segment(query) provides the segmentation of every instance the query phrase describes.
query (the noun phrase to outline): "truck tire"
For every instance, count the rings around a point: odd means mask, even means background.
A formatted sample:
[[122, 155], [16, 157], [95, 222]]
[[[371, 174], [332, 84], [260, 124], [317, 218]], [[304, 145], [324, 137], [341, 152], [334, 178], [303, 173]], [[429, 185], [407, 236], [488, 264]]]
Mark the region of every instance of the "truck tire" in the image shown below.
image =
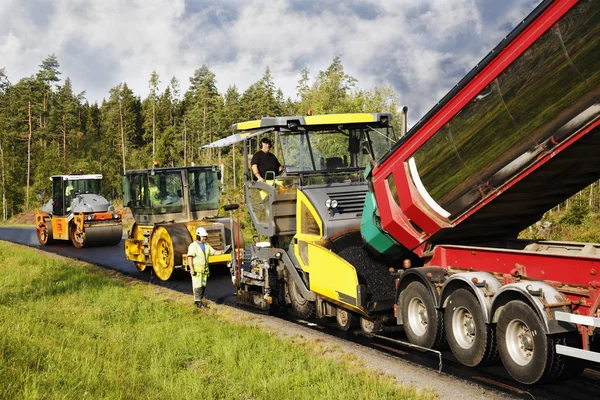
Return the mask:
[[450, 349], [459, 362], [467, 366], [473, 367], [493, 360], [497, 358], [497, 348], [495, 344], [495, 332], [492, 326], [486, 324], [480, 304], [472, 292], [466, 289], [458, 289], [452, 293], [450, 297], [444, 313], [445, 329], [447, 339]]
[[349, 311], [345, 309], [337, 307], [336, 310], [336, 321], [338, 328], [345, 332], [351, 329], [355, 324], [356, 317]]
[[315, 304], [308, 300], [303, 297], [293, 279], [289, 275], [286, 282], [286, 286], [290, 301], [291, 305], [292, 312], [296, 317], [303, 318], [310, 318], [314, 317], [315, 313]]
[[435, 307], [433, 298], [423, 283], [417, 282], [412, 282], [403, 290], [400, 298], [401, 302], [400, 307], [402, 314], [404, 325], [404, 329], [410, 343], [427, 348], [440, 348], [445, 342], [443, 326], [443, 314]]
[[509, 374], [516, 380], [525, 384], [531, 384], [556, 379], [564, 373], [567, 358], [556, 353], [556, 344], [564, 343], [564, 336], [556, 336], [546, 335], [543, 323], [533, 308], [518, 299], [508, 303], [501, 311], [496, 328], [499, 354], [504, 365]]
[[382, 327], [382, 323], [380, 321], [376, 320], [371, 320], [361, 316], [360, 321], [360, 326], [363, 332], [370, 334], [381, 331]]

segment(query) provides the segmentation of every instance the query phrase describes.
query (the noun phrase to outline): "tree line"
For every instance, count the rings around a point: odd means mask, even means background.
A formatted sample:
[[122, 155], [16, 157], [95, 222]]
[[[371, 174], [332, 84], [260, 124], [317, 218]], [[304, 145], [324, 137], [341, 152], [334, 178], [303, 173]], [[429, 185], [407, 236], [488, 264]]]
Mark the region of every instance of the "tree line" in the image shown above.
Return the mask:
[[[5, 69], [0, 67], [0, 191], [3, 221], [23, 211], [42, 207], [39, 198], [49, 199], [51, 190], [49, 176], [81, 171], [104, 174], [103, 195], [112, 200], [122, 199], [121, 178], [125, 170], [151, 168], [155, 160], [159, 166], [224, 165], [224, 185], [228, 196], [241, 201], [243, 157], [241, 146], [201, 150], [201, 146], [231, 134], [231, 124], [267, 116], [304, 115], [309, 108], [316, 114], [359, 112], [391, 112], [395, 123], [399, 122], [397, 96], [389, 85], [367, 90], [359, 88], [357, 79], [346, 73], [339, 57], [335, 57], [327, 68], [311, 76], [308, 66], [302, 69], [296, 88], [296, 100], [285, 98], [281, 89], [276, 87], [272, 73], [267, 67], [262, 77], [241, 93], [234, 83], [223, 93], [218, 92], [216, 75], [205, 64], [195, 70], [187, 90], [183, 94], [176, 77], [164, 82], [154, 70], [148, 80], [149, 94], [144, 100], [123, 82], [110, 89], [108, 95], [100, 104], [88, 102], [85, 92], [75, 93], [70, 78], [61, 79], [60, 65], [54, 53], [43, 60], [36, 74], [13, 83], [8, 80]], [[562, 214], [575, 204], [586, 213], [600, 210], [600, 183], [596, 183], [552, 210]]]
[[382, 86], [369, 90], [359, 89], [357, 80], [346, 73], [339, 57], [334, 58], [328, 68], [311, 77], [308, 67], [303, 68], [298, 81], [296, 99], [285, 98], [280, 88], [276, 87], [272, 73], [267, 67], [262, 77], [241, 93], [234, 83], [223, 93], [218, 92], [216, 75], [205, 64], [195, 70], [187, 90], [183, 93], [176, 77], [164, 81], [155, 70], [148, 79], [149, 95], [142, 99], [124, 81], [109, 90], [108, 96], [100, 103], [87, 101], [85, 92], [74, 93], [72, 80], [67, 77], [63, 80], [58, 59], [53, 53], [43, 60], [37, 73], [13, 83], [8, 80], [6, 70], [0, 67], [0, 186], [3, 221], [22, 211], [41, 207], [40, 198], [49, 199], [51, 190], [49, 176], [79, 172], [104, 174], [103, 193], [109, 199], [121, 199], [121, 177], [126, 170], [150, 168], [156, 160], [161, 167], [224, 164], [226, 189], [241, 189], [242, 147], [201, 150], [201, 146], [231, 134], [232, 123], [258, 119], [265, 116], [304, 115], [309, 108], [316, 114], [355, 112], [391, 112], [397, 117], [397, 97], [391, 86]]

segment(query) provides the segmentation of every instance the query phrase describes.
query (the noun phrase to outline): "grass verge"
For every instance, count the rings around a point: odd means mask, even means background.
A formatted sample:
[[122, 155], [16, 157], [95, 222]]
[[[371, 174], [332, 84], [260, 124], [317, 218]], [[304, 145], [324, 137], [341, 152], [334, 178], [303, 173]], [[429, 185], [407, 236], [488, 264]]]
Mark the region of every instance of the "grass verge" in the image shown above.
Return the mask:
[[0, 257], [3, 261], [0, 279], [0, 398], [39, 399], [71, 398], [150, 399], [388, 399], [431, 399], [435, 394], [399, 387], [388, 377], [358, 369], [352, 362], [328, 356], [321, 342], [311, 346], [294, 344], [294, 338], [278, 338], [256, 327], [230, 322], [231, 316], [200, 312], [191, 307], [189, 297], [129, 279], [110, 271], [0, 241]]

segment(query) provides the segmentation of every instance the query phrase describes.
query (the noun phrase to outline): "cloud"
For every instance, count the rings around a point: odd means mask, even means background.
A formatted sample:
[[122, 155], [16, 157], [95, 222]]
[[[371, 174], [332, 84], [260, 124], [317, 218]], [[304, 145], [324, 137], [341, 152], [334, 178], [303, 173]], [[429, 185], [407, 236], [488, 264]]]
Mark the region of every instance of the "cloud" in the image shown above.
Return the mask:
[[86, 90], [88, 101], [99, 101], [108, 96], [109, 89], [125, 81], [135, 92], [143, 97], [149, 93], [148, 82], [152, 70], [158, 71], [163, 89], [173, 76], [177, 77], [184, 92], [194, 71], [205, 63], [216, 75], [218, 88], [222, 92], [235, 83], [241, 92], [262, 76], [269, 66], [276, 85], [282, 89], [285, 96], [294, 98], [301, 69], [307, 64], [313, 76], [339, 55], [347, 73], [357, 78], [361, 88], [370, 89], [376, 85], [391, 84], [400, 97], [399, 102], [410, 106], [413, 123], [430, 108], [480, 60], [538, 2], [531, 0], [509, 0], [502, 2], [491, 0], [432, 0], [416, 2], [412, 0], [351, 0], [343, 2], [327, 2], [312, 0], [106, 0], [101, 2], [89, 0], [4, 0], [0, 6], [0, 68], [4, 67], [12, 82], [37, 72], [41, 60], [55, 52], [61, 65], [62, 77], [71, 77], [75, 91]]

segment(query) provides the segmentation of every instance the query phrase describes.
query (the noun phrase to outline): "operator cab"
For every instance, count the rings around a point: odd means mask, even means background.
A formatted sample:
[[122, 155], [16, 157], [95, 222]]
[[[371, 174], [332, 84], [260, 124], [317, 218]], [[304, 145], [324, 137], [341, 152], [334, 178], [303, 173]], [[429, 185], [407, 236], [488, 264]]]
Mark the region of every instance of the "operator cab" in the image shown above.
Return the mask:
[[52, 200], [43, 207], [43, 211], [59, 216], [65, 215], [72, 211], [71, 208], [72, 200], [78, 196], [90, 194], [100, 196], [101, 192], [102, 175], [92, 174], [85, 175], [57, 175], [50, 178], [52, 182]]
[[308, 186], [318, 184], [332, 184], [364, 181], [362, 172], [371, 160], [375, 160], [384, 155], [396, 141], [396, 137], [393, 127], [388, 124], [389, 118], [382, 114], [378, 121], [370, 123], [358, 123], [340, 120], [340, 124], [323, 123], [316, 125], [303, 125], [292, 117], [286, 120], [283, 126], [274, 127], [274, 133], [279, 136], [280, 154], [288, 176], [298, 176], [300, 186]]
[[127, 171], [123, 177], [124, 205], [130, 208], [137, 224], [152, 224], [166, 221], [183, 222], [213, 217], [217, 215], [219, 203], [219, 189], [220, 171], [214, 166], [200, 166], [196, 167], [160, 168]]

